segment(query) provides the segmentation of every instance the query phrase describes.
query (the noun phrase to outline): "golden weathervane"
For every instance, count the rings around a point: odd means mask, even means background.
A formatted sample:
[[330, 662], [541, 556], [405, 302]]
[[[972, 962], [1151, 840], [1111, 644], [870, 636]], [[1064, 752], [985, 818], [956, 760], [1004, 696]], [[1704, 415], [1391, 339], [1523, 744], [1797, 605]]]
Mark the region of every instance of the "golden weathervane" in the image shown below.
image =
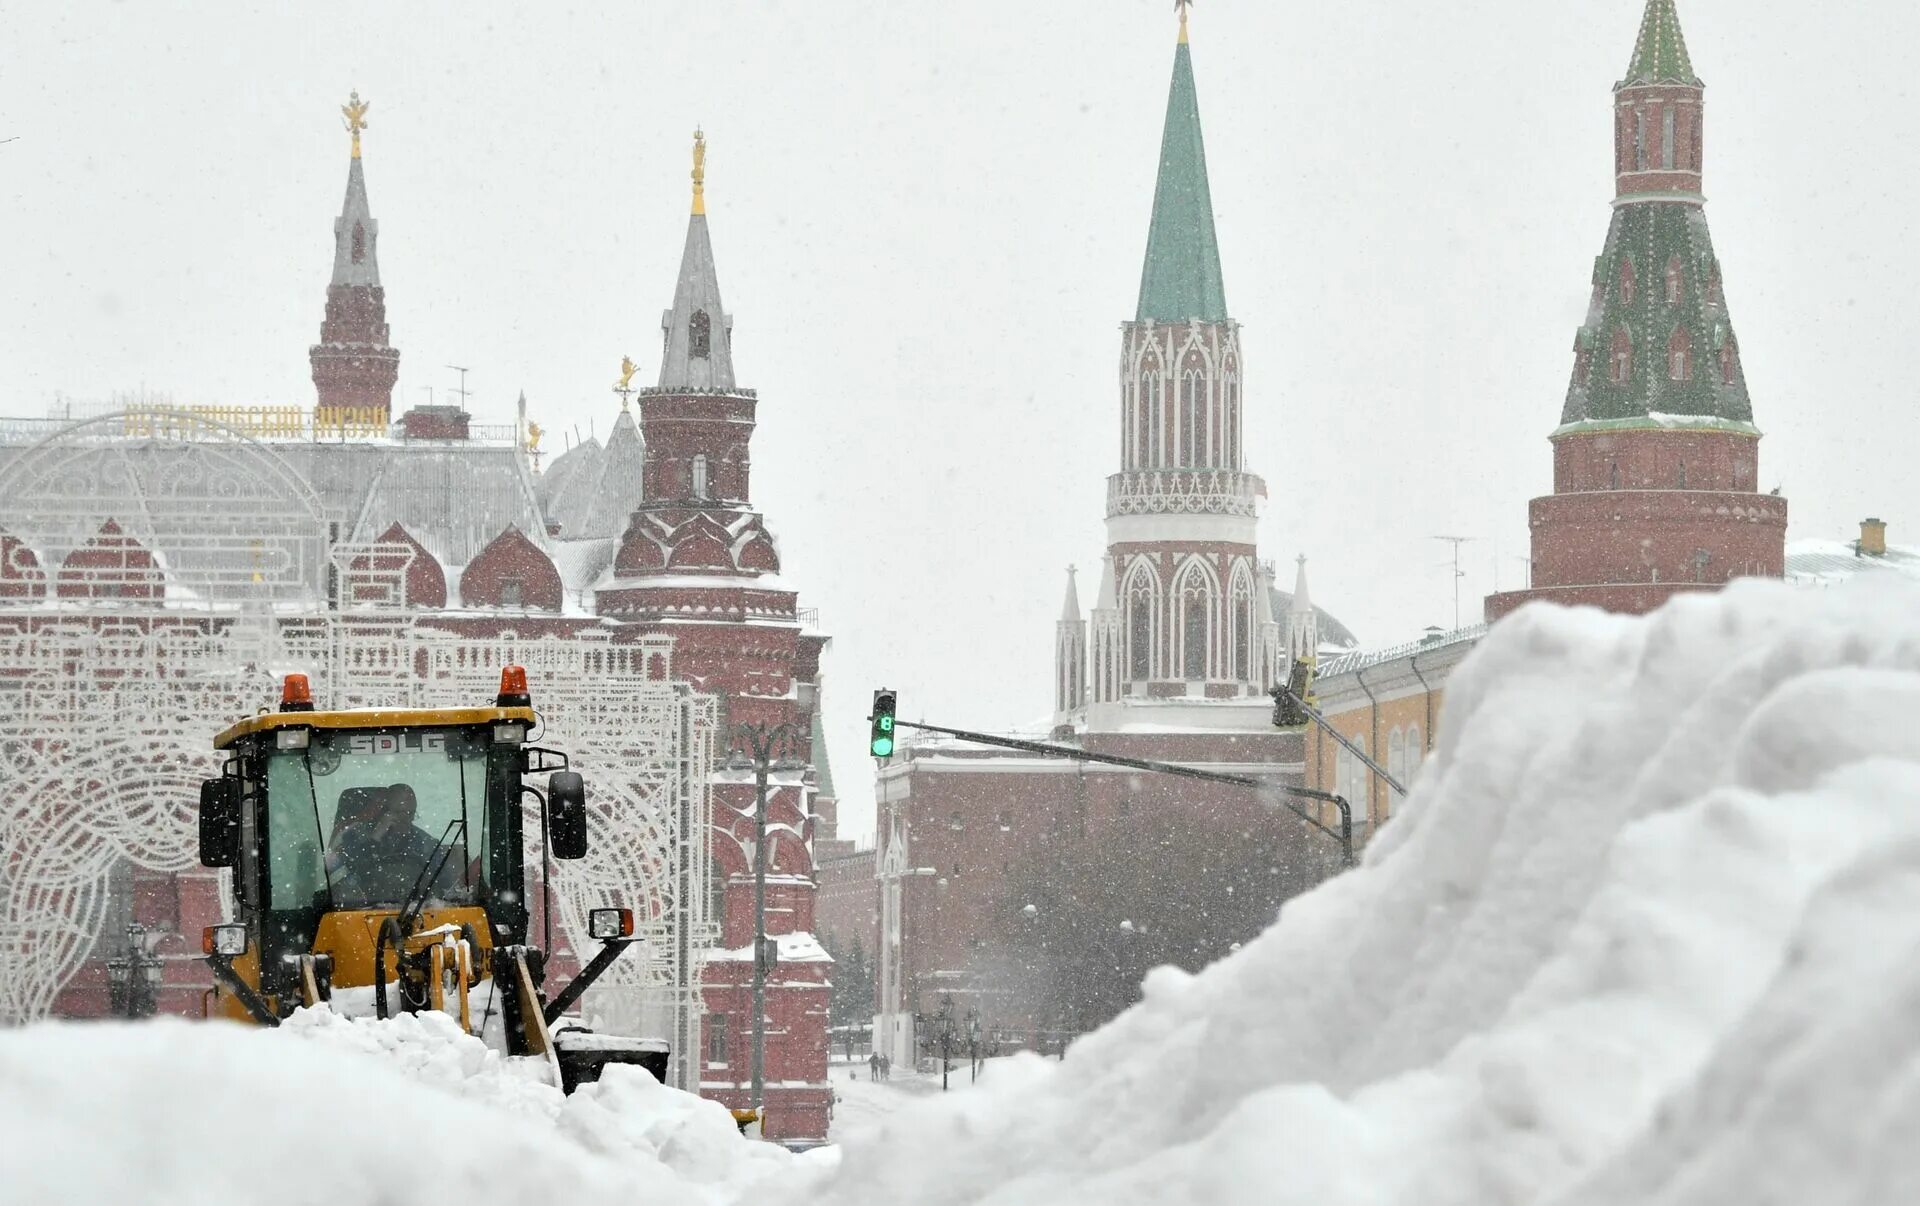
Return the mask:
[[706, 213], [704, 201], [704, 166], [706, 147], [703, 131], [697, 128], [694, 137], [692, 181], [693, 185], [692, 214], [702, 215]]
[[352, 158], [361, 158], [361, 133], [367, 126], [365, 115], [370, 107], [368, 102], [361, 101], [356, 90], [351, 93], [349, 102], [340, 108], [346, 120], [345, 124], [352, 137]]
[[623, 412], [627, 410], [630, 396], [633, 391], [630, 382], [638, 370], [638, 366], [628, 357], [623, 356], [621, 366], [619, 380], [613, 388], [615, 393], [621, 396]]

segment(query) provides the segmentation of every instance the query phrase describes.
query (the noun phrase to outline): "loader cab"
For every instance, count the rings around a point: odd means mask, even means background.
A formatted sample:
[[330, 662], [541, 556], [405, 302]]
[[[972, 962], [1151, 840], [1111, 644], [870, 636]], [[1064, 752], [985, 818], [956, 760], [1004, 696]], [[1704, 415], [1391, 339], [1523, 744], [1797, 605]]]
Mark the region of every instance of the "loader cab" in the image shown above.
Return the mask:
[[385, 920], [410, 909], [429, 925], [450, 925], [467, 933], [474, 950], [523, 944], [528, 931], [522, 797], [526, 776], [552, 774], [545, 795], [549, 852], [557, 858], [580, 857], [585, 851], [584, 793], [562, 754], [528, 745], [537, 717], [526, 699], [523, 672], [517, 694], [506, 683], [492, 708], [314, 711], [304, 676], [289, 675], [279, 710], [246, 719], [217, 736], [215, 746], [227, 755], [221, 776], [203, 785], [201, 815], [202, 863], [231, 868], [236, 922], [245, 927], [252, 984], [264, 998], [298, 997], [301, 956], [328, 954], [336, 984], [372, 983], [374, 933]]

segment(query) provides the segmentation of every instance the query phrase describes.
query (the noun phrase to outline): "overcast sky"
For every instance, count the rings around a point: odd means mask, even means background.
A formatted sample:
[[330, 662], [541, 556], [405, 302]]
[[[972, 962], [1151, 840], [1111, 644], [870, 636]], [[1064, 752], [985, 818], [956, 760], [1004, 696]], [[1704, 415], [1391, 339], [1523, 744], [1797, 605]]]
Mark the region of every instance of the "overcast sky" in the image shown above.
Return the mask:
[[[504, 422], [522, 388], [543, 425], [607, 431], [623, 352], [651, 379], [684, 233], [691, 130], [709, 133], [708, 209], [741, 382], [761, 391], [753, 496], [780, 539], [787, 574], [835, 635], [825, 681], [845, 833], [871, 837], [871, 766], [860, 740], [870, 689], [898, 687], [904, 716], [970, 726], [1020, 725], [1045, 716], [1065, 566], [1095, 567], [1103, 545], [1104, 477], [1117, 467], [1117, 335], [1136, 298], [1176, 26], [1168, 0], [1053, 0], [1024, 7], [937, 2], [324, 5], [110, 3], [1, 3], [0, 143], [0, 414], [43, 414], [57, 391], [84, 399], [145, 386], [184, 402], [311, 403], [307, 347], [317, 336], [348, 155], [338, 109], [352, 88], [372, 103], [364, 157], [405, 407], [457, 384], [447, 364], [468, 364], [476, 418]], [[1481, 595], [1522, 582], [1527, 499], [1550, 489], [1550, 446], [1611, 198], [1610, 89], [1628, 62], [1642, 0], [1352, 0], [1336, 5], [1201, 0], [1193, 12], [1193, 47], [1229, 303], [1248, 353], [1247, 461], [1269, 484], [1261, 551], [1284, 567], [1306, 552], [1316, 598], [1374, 646], [1454, 622], [1445, 535], [1465, 535], [1462, 619], [1477, 619]], [[1792, 503], [1791, 537], [1848, 535], [1867, 513], [1920, 544], [1910, 362], [1920, 153], [1911, 84], [1920, 5], [1682, 0], [1683, 26], [1708, 94], [1708, 207], [1760, 426], [1763, 489], [1779, 484]]]

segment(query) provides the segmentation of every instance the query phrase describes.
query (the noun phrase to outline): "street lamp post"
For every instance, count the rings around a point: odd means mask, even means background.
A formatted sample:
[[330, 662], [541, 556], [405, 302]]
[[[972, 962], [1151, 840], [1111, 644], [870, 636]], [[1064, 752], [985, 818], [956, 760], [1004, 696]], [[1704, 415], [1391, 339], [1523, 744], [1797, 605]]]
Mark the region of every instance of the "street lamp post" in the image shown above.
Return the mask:
[[742, 723], [733, 728], [735, 765], [743, 758], [750, 763], [755, 775], [756, 795], [754, 862], [755, 892], [752, 995], [753, 1022], [751, 1061], [751, 1102], [764, 1131], [764, 1108], [767, 946], [765, 896], [767, 865], [767, 822], [769, 777], [772, 770], [791, 770], [803, 765], [788, 757], [775, 757], [786, 753], [803, 737], [801, 727], [790, 722], [771, 725]]
[[162, 935], [155, 934], [150, 937], [147, 928], [137, 923], [126, 926], [127, 950], [126, 955], [107, 960], [110, 994], [110, 1010], [114, 1015], [131, 1019], [153, 1016], [157, 1011], [157, 994], [163, 978], [164, 961], [151, 949]]

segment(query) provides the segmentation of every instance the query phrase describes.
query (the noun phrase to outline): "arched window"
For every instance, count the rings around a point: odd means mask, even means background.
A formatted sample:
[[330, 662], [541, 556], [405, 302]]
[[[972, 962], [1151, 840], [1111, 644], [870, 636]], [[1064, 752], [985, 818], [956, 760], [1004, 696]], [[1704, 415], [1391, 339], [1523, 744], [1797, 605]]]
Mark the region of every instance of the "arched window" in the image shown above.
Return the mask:
[[1735, 345], [1729, 337], [1720, 350], [1720, 368], [1723, 384], [1733, 385], [1736, 380], [1737, 373]]
[[1688, 489], [1687, 474], [1687, 469], [1685, 459], [1680, 459], [1678, 463], [1677, 484], [1677, 489], [1684, 490]]
[[1182, 408], [1181, 412], [1183, 465], [1190, 467], [1202, 464], [1203, 423], [1204, 419], [1202, 404], [1203, 388], [1202, 376], [1198, 371], [1189, 369], [1182, 376]]
[[[1340, 794], [1348, 801], [1356, 827], [1368, 823], [1371, 818], [1370, 794], [1371, 772], [1357, 757], [1348, 757], [1348, 772]], [[1368, 743], [1365, 735], [1357, 735], [1352, 739], [1355, 746], [1362, 754], [1368, 753]]]
[[1229, 375], [1225, 383], [1226, 400], [1225, 466], [1238, 472], [1240, 464], [1239, 448], [1240, 426], [1237, 379]]
[[1143, 399], [1145, 385], [1144, 378], [1136, 378], [1123, 406], [1123, 436], [1122, 463], [1124, 468], [1131, 470], [1137, 467], [1136, 437], [1138, 428], [1137, 415]]
[[1424, 758], [1425, 751], [1421, 726], [1416, 723], [1408, 728], [1407, 746], [1408, 779], [1404, 781], [1411, 785], [1411, 780]]
[[1634, 156], [1635, 170], [1644, 171], [1649, 167], [1647, 140], [1647, 128], [1646, 111], [1638, 108], [1635, 112]]
[[694, 456], [692, 463], [692, 491], [695, 498], [704, 499], [708, 498], [708, 459], [706, 455], [702, 454]]
[[1149, 371], [1146, 377], [1146, 386], [1148, 397], [1148, 417], [1147, 448], [1148, 461], [1151, 466], [1157, 467], [1164, 463], [1165, 446], [1163, 440], [1164, 427], [1163, 410], [1163, 392], [1161, 388], [1161, 377], [1157, 372]]
[[1151, 577], [1145, 574], [1138, 574], [1130, 580], [1127, 597], [1128, 649], [1129, 678], [1133, 681], [1143, 681], [1153, 677], [1153, 636], [1156, 625], [1154, 614], [1156, 595]]
[[1627, 383], [1632, 377], [1632, 340], [1626, 329], [1623, 325], [1615, 330], [1612, 339], [1610, 361], [1610, 378], [1616, 384]]
[[1209, 652], [1214, 601], [1211, 584], [1203, 570], [1197, 565], [1192, 565], [1182, 579], [1178, 593], [1180, 622], [1181, 674], [1189, 681], [1210, 678]]
[[1683, 268], [1680, 258], [1676, 255], [1670, 259], [1666, 272], [1666, 299], [1669, 304], [1677, 304], [1682, 300], [1683, 282]]
[[1619, 275], [1620, 298], [1623, 304], [1632, 305], [1634, 300], [1637, 281], [1633, 263], [1630, 257], [1622, 257]]
[[1232, 664], [1234, 679], [1243, 682], [1250, 681], [1254, 635], [1253, 630], [1253, 596], [1251, 584], [1245, 573], [1235, 577], [1232, 596], [1233, 640]]
[[356, 221], [353, 227], [351, 242], [351, 259], [353, 263], [358, 264], [363, 262], [366, 248], [365, 231], [362, 223]]
[[1664, 108], [1662, 157], [1662, 165], [1665, 170], [1673, 170], [1676, 165], [1676, 110], [1671, 104]]
[[1691, 344], [1689, 332], [1683, 327], [1676, 327], [1669, 340], [1668, 355], [1669, 379], [1675, 381], [1688, 381], [1691, 376]]
[[[1387, 770], [1390, 777], [1397, 782], [1405, 783], [1408, 775], [1405, 733], [1398, 726], [1390, 731], [1388, 742]], [[1401, 797], [1396, 793], [1392, 793], [1390, 799], [1396, 805]]]
[[711, 319], [705, 310], [695, 310], [690, 321], [690, 334], [689, 355], [694, 358], [709, 359], [711, 344]]
[[1609, 473], [1609, 488], [1616, 490], [1620, 488], [1620, 479], [1619, 466], [1617, 461], [1610, 462]]

